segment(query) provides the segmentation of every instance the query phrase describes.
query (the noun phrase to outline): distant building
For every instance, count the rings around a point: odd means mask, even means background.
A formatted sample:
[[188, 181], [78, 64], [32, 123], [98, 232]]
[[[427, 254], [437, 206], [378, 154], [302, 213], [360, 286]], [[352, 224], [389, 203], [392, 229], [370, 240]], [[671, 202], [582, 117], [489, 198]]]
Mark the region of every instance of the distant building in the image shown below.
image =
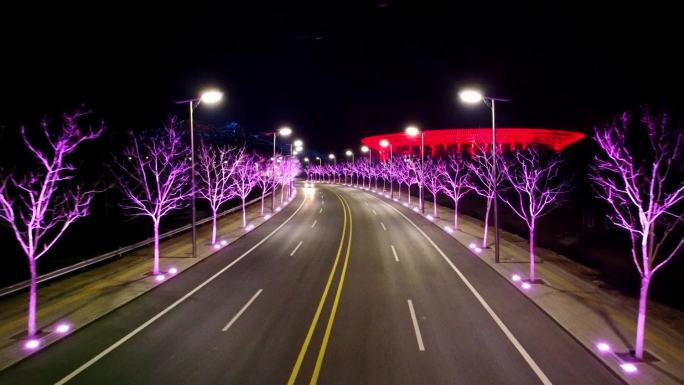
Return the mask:
[[[476, 147], [490, 148], [492, 139], [492, 128], [451, 128], [453, 129], [424, 130], [425, 156], [439, 157], [450, 153], [469, 152]], [[497, 145], [503, 150], [518, 148], [523, 149], [530, 145], [544, 147], [559, 152], [565, 147], [582, 139], [585, 135], [579, 132], [550, 129], [532, 128], [497, 128]], [[381, 159], [389, 158], [389, 145], [385, 148], [381, 146], [380, 142], [385, 140], [392, 145], [392, 151], [394, 155], [420, 154], [421, 135], [410, 136], [403, 132], [380, 135], [376, 135], [363, 138], [361, 142], [379, 154]]]

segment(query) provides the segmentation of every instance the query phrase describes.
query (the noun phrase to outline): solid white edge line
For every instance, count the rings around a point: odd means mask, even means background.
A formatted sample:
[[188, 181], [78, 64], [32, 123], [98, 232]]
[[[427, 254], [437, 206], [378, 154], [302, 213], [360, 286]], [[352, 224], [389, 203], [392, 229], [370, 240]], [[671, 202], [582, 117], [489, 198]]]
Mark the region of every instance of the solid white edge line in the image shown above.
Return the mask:
[[518, 351], [526, 362], [544, 385], [552, 385], [552, 383], [533, 359], [503, 322], [465, 276], [453, 263], [446, 255], [425, 232], [421, 229], [411, 220], [396, 208], [386, 202], [379, 200], [385, 203], [411, 224], [437, 251], [456, 273], [487, 312], [512, 344]]
[[408, 299], [407, 301], [412, 321], [415, 333], [419, 351], [425, 351], [425, 348], [423, 342], [422, 337], [418, 323], [413, 305], [412, 300]]
[[316, 219], [311, 226], [312, 229], [315, 225], [316, 225], [317, 221]]
[[261, 293], [264, 289], [259, 289], [251, 298], [230, 321], [226, 325], [222, 330], [222, 332], [226, 332], [237, 320], [256, 299]]
[[297, 210], [280, 225], [260, 241], [242, 254], [232, 262], [187, 293], [182, 297], [138, 327], [128, 334], [88, 361], [54, 384], [57, 385], [63, 385], [72, 379], [92, 365], [127, 341], [157, 320], [176, 307], [219, 276], [238, 262], [267, 240], [291, 220], [300, 210], [306, 201], [304, 199]]
[[396, 262], [399, 262], [399, 259], [396, 251], [394, 246], [392, 245], [391, 244], [392, 253], [393, 251], [394, 258]]
[[387, 229], [383, 222], [380, 222], [381, 225], [384, 231], [388, 230]]
[[301, 245], [302, 245], [303, 241], [300, 241], [290, 254], [290, 256], [293, 256]]

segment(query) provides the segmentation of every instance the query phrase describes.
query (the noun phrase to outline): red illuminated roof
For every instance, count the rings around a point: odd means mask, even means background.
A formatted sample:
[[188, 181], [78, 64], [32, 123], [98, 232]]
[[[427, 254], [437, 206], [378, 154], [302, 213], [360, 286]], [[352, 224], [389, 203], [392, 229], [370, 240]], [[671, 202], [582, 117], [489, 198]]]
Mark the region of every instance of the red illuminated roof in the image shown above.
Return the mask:
[[[513, 147], [520, 146], [524, 148], [530, 145], [542, 145], [559, 152], [565, 147], [582, 139], [586, 136], [580, 132], [535, 128], [497, 128], [497, 144]], [[485, 146], [491, 143], [492, 135], [491, 128], [453, 128], [455, 129], [424, 130], [424, 143], [426, 147], [426, 154], [429, 150], [433, 153], [441, 148], [443, 152], [450, 148], [456, 148], [460, 150], [465, 145], [480, 145]], [[414, 147], [420, 147], [420, 135], [409, 136], [405, 132], [370, 136], [361, 140], [363, 144], [379, 152], [389, 151], [380, 146], [380, 140], [386, 140], [392, 144], [393, 151], [397, 153], [407, 152]]]

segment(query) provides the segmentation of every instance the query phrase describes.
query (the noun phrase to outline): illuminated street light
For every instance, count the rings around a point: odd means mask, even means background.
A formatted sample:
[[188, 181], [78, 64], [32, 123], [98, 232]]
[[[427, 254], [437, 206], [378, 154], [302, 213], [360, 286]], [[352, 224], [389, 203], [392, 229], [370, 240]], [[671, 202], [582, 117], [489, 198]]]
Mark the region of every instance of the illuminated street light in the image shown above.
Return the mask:
[[293, 142], [293, 143], [295, 147], [303, 147], [303, 141], [298, 139]]
[[483, 95], [480, 91], [473, 89], [466, 89], [459, 92], [459, 96], [462, 102], [470, 104], [474, 104], [479, 102], [483, 100], [484, 99]]
[[[384, 139], [381, 139], [379, 143], [381, 147], [385, 148], [389, 147], [390, 161], [391, 164], [393, 160], [392, 156], [393, 157], [392, 153], [393, 153], [392, 149], [392, 145], [388, 140]], [[390, 176], [390, 195], [393, 200], [393, 182]]]
[[205, 103], [206, 104], [215, 104], [219, 102], [223, 99], [223, 94], [221, 91], [214, 89], [210, 90], [208, 90], [202, 93], [200, 98], [201, 102]]
[[[507, 102], [511, 101], [507, 99], [496, 98], [484, 96], [480, 91], [473, 89], [466, 89], [459, 92], [459, 97], [464, 103], [473, 104], [479, 103], [481, 101], [491, 109], [492, 115], [492, 179], [496, 182], [497, 178], [497, 166], [496, 153], [497, 151], [495, 115], [495, 101]], [[495, 182], [493, 185], [493, 203], [494, 203], [493, 207], [495, 235], [494, 256], [495, 263], [500, 263], [500, 254], [499, 247], [500, 241], [499, 236], [498, 213], [498, 186]]]
[[176, 104], [183, 104], [188, 103], [189, 107], [190, 139], [190, 146], [191, 152], [190, 156], [191, 164], [191, 179], [192, 195], [191, 199], [192, 245], [192, 256], [197, 257], [196, 211], [196, 179], [194, 139], [194, 111], [201, 103], [210, 104], [208, 105], [216, 104], [223, 99], [223, 93], [216, 89], [210, 89], [201, 93], [199, 98], [180, 101]]
[[[406, 134], [412, 137], [414, 137], [420, 134], [421, 140], [420, 152], [421, 160], [421, 172], [425, 173], [424, 172], [424, 131], [419, 129], [415, 126], [408, 126], [405, 130]], [[423, 184], [422, 177], [419, 181], [419, 202], [420, 210], [424, 215], [424, 203]]]
[[[272, 133], [273, 137], [273, 159], [276, 160], [276, 139], [278, 135], [283, 136], [281, 137], [286, 137], [292, 134], [292, 129], [286, 126], [284, 126]], [[276, 163], [274, 160], [272, 167], [272, 176], [274, 180], [274, 190], [271, 194], [271, 212], [273, 212], [275, 205], [275, 183], [276, 171], [275, 169]]]

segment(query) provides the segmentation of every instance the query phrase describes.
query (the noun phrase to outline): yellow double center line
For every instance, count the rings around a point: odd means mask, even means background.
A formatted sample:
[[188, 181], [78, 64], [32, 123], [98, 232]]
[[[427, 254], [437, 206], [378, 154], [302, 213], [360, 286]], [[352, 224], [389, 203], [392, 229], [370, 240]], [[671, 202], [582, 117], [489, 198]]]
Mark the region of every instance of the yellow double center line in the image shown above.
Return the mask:
[[327, 298], [344, 246], [344, 242], [348, 223], [349, 233], [345, 256], [336, 292], [329, 317], [318, 354], [316, 360], [312, 376], [309, 384], [313, 385], [317, 384], [321, 368], [332, 329], [334, 320], [337, 310], [346, 274], [350, 254], [352, 235], [352, 220], [351, 211], [346, 201], [339, 194], [335, 193], [341, 204], [343, 209], [343, 225], [342, 232], [336, 256], [329, 276], [317, 308], [298, 356], [287, 383], [289, 385], [294, 385], [298, 374], [300, 370]]

